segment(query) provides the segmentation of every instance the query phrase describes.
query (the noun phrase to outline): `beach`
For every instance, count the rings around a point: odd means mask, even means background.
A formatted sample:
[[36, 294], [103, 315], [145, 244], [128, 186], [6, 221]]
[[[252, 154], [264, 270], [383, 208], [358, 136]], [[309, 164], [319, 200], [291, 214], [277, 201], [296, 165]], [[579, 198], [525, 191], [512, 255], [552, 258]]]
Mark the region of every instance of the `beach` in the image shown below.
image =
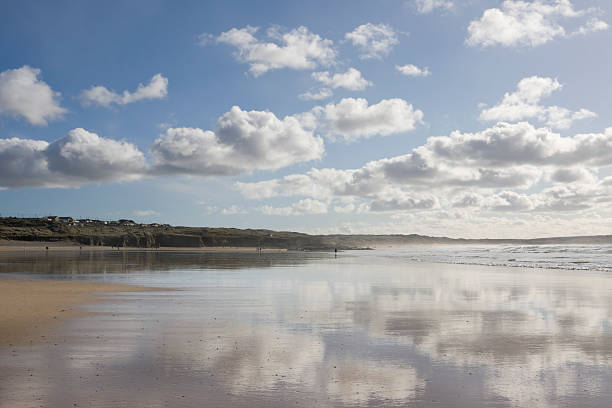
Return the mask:
[[143, 287], [99, 282], [10, 279], [0, 279], [0, 342], [0, 346], [51, 342], [54, 338], [53, 331], [55, 327], [70, 319], [88, 313], [78, 306], [83, 304], [103, 301], [103, 294], [125, 292], [152, 291], [157, 289]]
[[[242, 407], [370, 407], [403, 406], [476, 408], [495, 407], [607, 407], [612, 396], [612, 335], [609, 330], [611, 312], [612, 278], [604, 271], [441, 263], [411, 261], [415, 257], [440, 256], [441, 248], [345, 252], [337, 256], [327, 253], [132, 252], [69, 251], [29, 254], [7, 253], [0, 257], [0, 272], [15, 305], [21, 296], [50, 295], [48, 302], [22, 312], [31, 318], [43, 312], [44, 328], [0, 347], [0, 408], [90, 406], [161, 407], [170, 406], [193, 407], [223, 406]], [[542, 248], [549, 258], [578, 249], [562, 248], [552, 254]], [[481, 259], [481, 251], [466, 260]], [[522, 259], [513, 248], [512, 258]], [[474, 249], [455, 249], [457, 254]]]

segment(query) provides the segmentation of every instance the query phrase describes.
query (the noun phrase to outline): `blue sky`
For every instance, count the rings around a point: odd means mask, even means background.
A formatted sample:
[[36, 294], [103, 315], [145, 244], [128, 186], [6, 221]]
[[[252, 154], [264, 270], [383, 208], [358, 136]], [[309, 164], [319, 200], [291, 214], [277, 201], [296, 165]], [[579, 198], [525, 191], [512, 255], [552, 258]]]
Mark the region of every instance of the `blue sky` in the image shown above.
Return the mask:
[[[0, 214], [28, 216], [54, 214], [108, 219], [121, 218], [185, 225], [283, 229], [325, 233], [417, 233], [468, 237], [535, 236], [609, 233], [612, 180], [612, 112], [610, 106], [612, 57], [609, 2], [568, 0], [505, 1], [387, 0], [378, 2], [362, 1], [254, 2], [154, 2], [21, 2], [3, 6], [0, 26]], [[303, 95], [323, 93], [324, 99], [310, 99]]]

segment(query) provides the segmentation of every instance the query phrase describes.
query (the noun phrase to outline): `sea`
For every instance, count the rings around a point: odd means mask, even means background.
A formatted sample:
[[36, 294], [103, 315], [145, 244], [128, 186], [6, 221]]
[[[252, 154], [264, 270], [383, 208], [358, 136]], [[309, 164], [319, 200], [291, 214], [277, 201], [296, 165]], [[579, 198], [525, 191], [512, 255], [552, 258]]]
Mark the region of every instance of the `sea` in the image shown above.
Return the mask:
[[377, 254], [382, 255], [408, 262], [420, 262], [473, 265], [502, 266], [512, 267], [596, 271], [612, 271], [612, 245], [484, 245], [480, 246], [474, 245], [458, 246], [448, 245], [446, 246], [430, 246], [399, 248], [391, 250], [383, 250]]

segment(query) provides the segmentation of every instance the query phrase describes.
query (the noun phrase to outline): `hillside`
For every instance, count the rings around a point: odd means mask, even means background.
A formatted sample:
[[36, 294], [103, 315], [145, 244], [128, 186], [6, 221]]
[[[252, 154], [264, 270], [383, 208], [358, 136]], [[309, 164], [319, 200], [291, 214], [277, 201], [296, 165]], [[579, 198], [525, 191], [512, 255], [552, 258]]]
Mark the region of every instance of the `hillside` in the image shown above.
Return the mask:
[[454, 244], [501, 244], [524, 245], [579, 244], [612, 244], [612, 235], [526, 239], [455, 239], [443, 237], [432, 237], [414, 234], [410, 235], [310, 235], [296, 232], [276, 231], [260, 229], [244, 229], [172, 226], [165, 224], [137, 224], [130, 220], [109, 221], [91, 220], [74, 220], [68, 217], [24, 218], [0, 218], [0, 240], [39, 242], [60, 242], [80, 245], [154, 248], [159, 247], [248, 247], [279, 248], [295, 250], [363, 249], [396, 246]]

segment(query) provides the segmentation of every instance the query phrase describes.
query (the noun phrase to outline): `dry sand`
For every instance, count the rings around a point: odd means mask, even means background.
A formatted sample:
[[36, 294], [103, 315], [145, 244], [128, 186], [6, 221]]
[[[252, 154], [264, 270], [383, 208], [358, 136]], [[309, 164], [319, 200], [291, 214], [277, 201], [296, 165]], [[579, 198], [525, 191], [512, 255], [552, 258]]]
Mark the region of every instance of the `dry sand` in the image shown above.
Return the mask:
[[84, 303], [89, 303], [102, 300], [102, 293], [121, 292], [155, 291], [160, 289], [127, 285], [78, 281], [22, 280], [12, 279], [0, 279], [0, 347], [12, 344], [45, 343], [51, 341], [50, 334], [54, 325], [73, 317], [88, 313], [78, 306]]

